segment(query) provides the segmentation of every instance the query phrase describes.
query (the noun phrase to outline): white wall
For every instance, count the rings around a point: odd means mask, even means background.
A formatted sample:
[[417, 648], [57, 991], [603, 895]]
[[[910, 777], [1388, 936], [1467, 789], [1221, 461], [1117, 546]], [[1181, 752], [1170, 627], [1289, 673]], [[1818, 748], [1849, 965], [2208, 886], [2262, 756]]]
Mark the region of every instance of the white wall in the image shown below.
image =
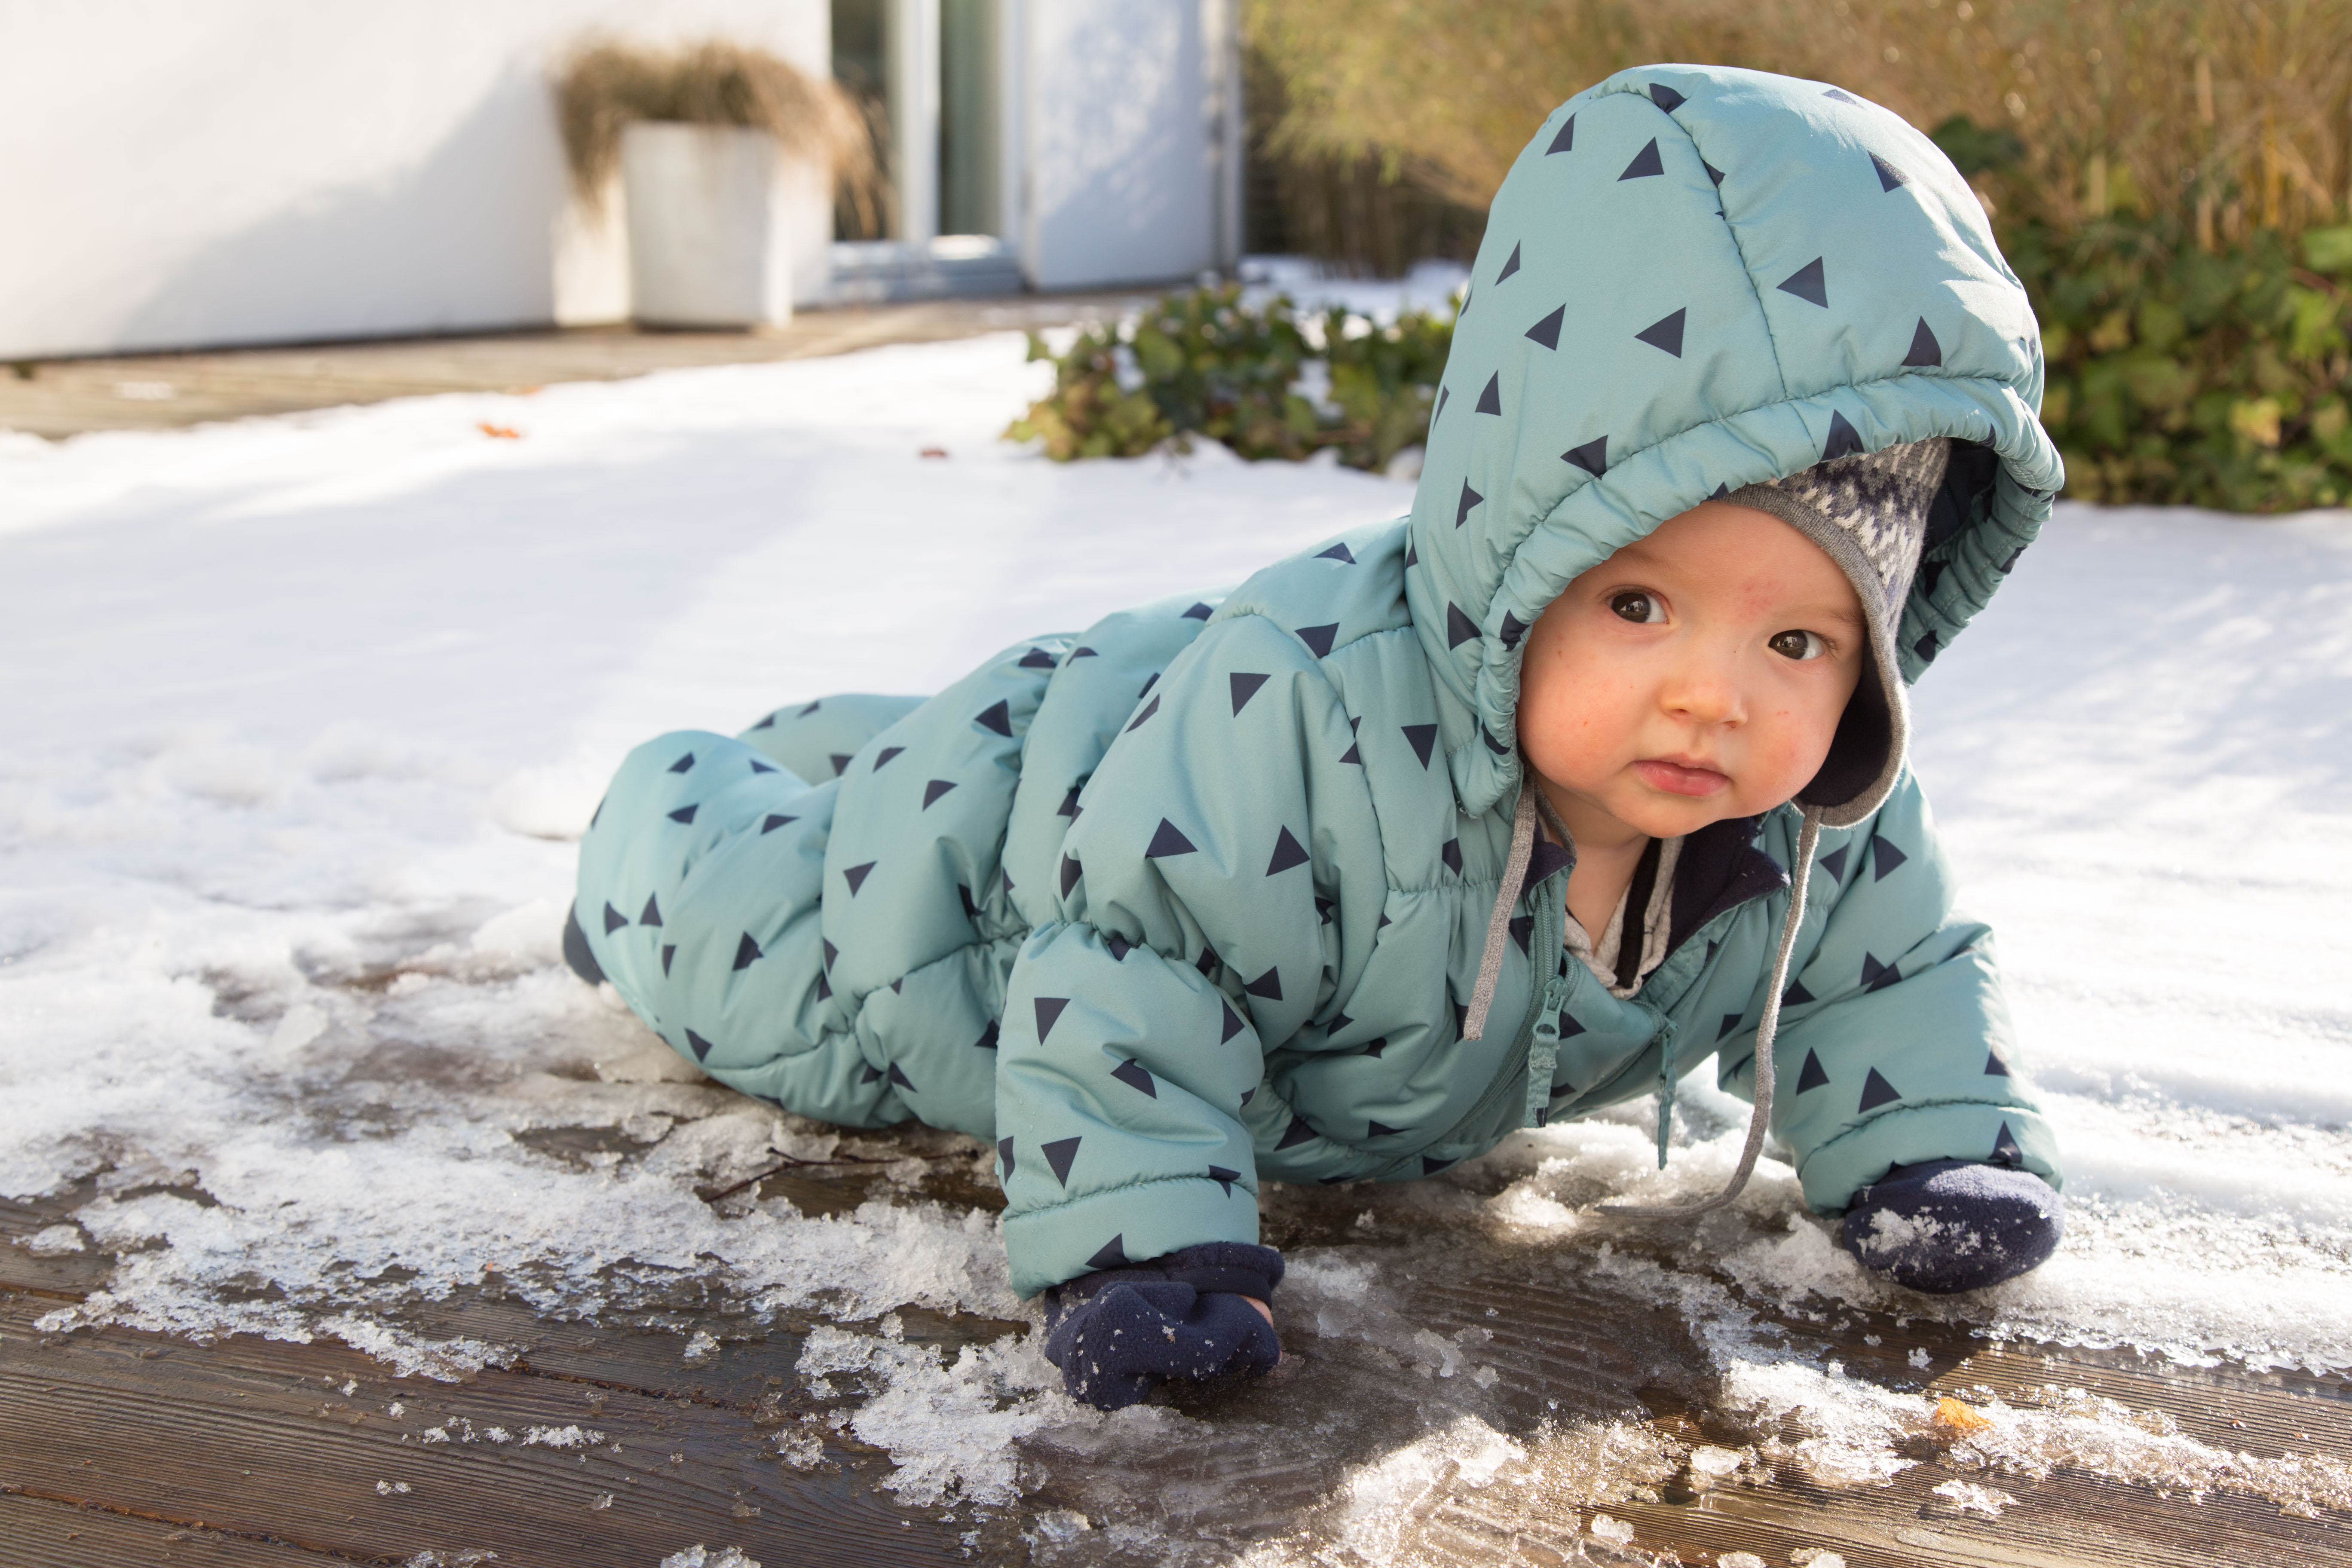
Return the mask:
[[559, 233], [574, 230], [565, 267], [574, 315], [597, 313], [595, 293], [614, 284], [593, 246], [578, 246], [546, 78], [549, 64], [588, 30], [662, 42], [716, 35], [772, 48], [820, 75], [830, 70], [827, 0], [400, 0], [369, 5], [281, 0], [0, 0], [0, 360], [101, 352], [460, 331], [549, 322], [556, 318]]
[[1205, 268], [1231, 266], [1239, 256], [1238, 57], [1233, 0], [1026, 0], [1020, 29], [1027, 166], [1022, 255], [1031, 282], [1040, 289], [1096, 287], [1182, 278]]

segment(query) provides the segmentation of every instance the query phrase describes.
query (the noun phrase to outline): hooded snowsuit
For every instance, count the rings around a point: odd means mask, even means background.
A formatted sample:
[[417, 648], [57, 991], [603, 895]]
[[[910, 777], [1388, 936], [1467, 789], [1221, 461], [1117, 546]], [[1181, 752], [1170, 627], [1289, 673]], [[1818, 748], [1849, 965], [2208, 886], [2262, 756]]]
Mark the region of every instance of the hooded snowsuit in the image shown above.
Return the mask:
[[[1660, 1147], [1675, 1080], [1711, 1053], [1723, 1087], [1746, 1094], [1800, 820], [1794, 806], [1701, 830], [1685, 841], [1672, 888], [1671, 955], [1625, 1000], [1562, 952], [1567, 853], [1540, 844], [1517, 899], [1484, 1036], [1462, 1030], [1511, 840], [1521, 772], [1515, 731], [1521, 637], [1570, 579], [1699, 500], [1847, 454], [1941, 436], [1956, 441], [1898, 633], [1903, 679], [1913, 681], [1987, 601], [2046, 518], [2062, 468], [2036, 418], [2043, 375], [2036, 322], [1968, 186], [1929, 141], [1894, 115], [1826, 86], [1725, 68], [1657, 67], [1618, 75], [1564, 103], [1522, 153], [1496, 198], [1439, 395], [1412, 515], [1273, 564], [1228, 593], [1180, 595], [1008, 650], [931, 700], [836, 696], [779, 710], [737, 738], [676, 732], [631, 754], [583, 841], [577, 914], [597, 963], [640, 1016], [716, 1079], [806, 1117], [866, 1127], [913, 1117], [995, 1142], [1018, 1291], [1210, 1242], [1256, 1240], [1258, 1184], [1411, 1178], [1444, 1169], [1522, 1127], [1661, 1091]], [[2060, 1182], [2054, 1142], [2021, 1076], [1986, 927], [1954, 915], [1950, 869], [1908, 773], [1874, 817], [1822, 833], [1783, 998], [1771, 1131], [1824, 1215], [1898, 1163], [1990, 1159]]]

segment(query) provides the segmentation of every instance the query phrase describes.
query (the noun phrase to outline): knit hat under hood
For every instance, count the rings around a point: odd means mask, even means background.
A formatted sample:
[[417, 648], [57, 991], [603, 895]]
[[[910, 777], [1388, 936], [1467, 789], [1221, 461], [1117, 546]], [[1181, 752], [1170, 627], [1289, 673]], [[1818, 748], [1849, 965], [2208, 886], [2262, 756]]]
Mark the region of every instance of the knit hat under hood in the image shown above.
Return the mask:
[[2000, 257], [1978, 198], [1932, 141], [1895, 115], [1827, 84], [1720, 67], [1658, 66], [1625, 71], [1580, 93], [1551, 114], [1517, 159], [1495, 198], [1438, 395], [1411, 524], [1407, 602], [1443, 692], [1441, 740], [1464, 811], [1508, 810], [1521, 782], [1516, 718], [1524, 635], [1572, 579], [1704, 500], [1735, 499], [1790, 521], [1847, 567], [1871, 619], [1874, 665], [1825, 767], [1800, 798], [1832, 827], [1866, 817], [1901, 772], [1905, 689], [1989, 599], [2044, 521], [2063, 469], [2036, 416], [2044, 382], [2039, 330], [2021, 283]]
[[1742, 487], [1724, 499], [1789, 521], [1833, 560], [1854, 588], [1867, 626], [1866, 668], [1843, 716], [1824, 765], [1797, 797], [1801, 804], [1821, 807], [1825, 826], [1852, 826], [1874, 813], [1891, 793], [1907, 756], [1910, 713], [1894, 639], [1895, 626], [1919, 562], [1930, 506], [1948, 472], [1950, 443], [1935, 437], [1827, 461], [1785, 479]]

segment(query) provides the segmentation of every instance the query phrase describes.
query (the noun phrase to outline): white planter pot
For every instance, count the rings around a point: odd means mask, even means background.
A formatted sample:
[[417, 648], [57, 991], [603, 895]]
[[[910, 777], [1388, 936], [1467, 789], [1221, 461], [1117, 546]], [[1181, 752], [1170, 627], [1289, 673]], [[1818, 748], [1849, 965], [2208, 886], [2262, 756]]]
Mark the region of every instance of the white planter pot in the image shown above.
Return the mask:
[[751, 327], [789, 321], [794, 300], [819, 298], [824, 290], [831, 227], [831, 183], [826, 171], [810, 160], [786, 155], [770, 133], [743, 128], [661, 122], [631, 124], [622, 133], [620, 163], [628, 237], [632, 315], [646, 325], [684, 327]]

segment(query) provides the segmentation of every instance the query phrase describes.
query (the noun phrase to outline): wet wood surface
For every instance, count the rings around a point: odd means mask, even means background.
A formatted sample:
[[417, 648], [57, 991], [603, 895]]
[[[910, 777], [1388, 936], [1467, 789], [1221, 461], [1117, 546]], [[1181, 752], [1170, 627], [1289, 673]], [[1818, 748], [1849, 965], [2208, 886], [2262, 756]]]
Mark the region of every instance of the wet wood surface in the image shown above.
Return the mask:
[[[1478, 1380], [1414, 1374], [1386, 1347], [1286, 1316], [1293, 1361], [1276, 1380], [1204, 1395], [1173, 1446], [1128, 1445], [1052, 1429], [1023, 1442], [1018, 1510], [908, 1510], [884, 1489], [888, 1458], [832, 1429], [793, 1371], [809, 1322], [773, 1323], [757, 1334], [719, 1311], [655, 1329], [551, 1321], [491, 1289], [419, 1306], [403, 1321], [416, 1332], [512, 1347], [507, 1358], [456, 1383], [400, 1376], [348, 1345], [234, 1336], [208, 1343], [117, 1328], [44, 1332], [42, 1317], [103, 1287], [115, 1261], [95, 1251], [38, 1253], [16, 1243], [61, 1222], [91, 1194], [78, 1188], [40, 1202], [0, 1204], [0, 1564], [228, 1563], [549, 1564], [649, 1568], [688, 1546], [733, 1547], [763, 1564], [1125, 1563], [1228, 1562], [1256, 1549], [1269, 1563], [1717, 1563], [1742, 1552], [1776, 1566], [1830, 1550], [1853, 1568], [2352, 1563], [2352, 1514], [2321, 1509], [2304, 1518], [2244, 1490], [2170, 1491], [2062, 1463], [2039, 1479], [1951, 1464], [1933, 1444], [1886, 1484], [1828, 1488], [1785, 1461], [1718, 1481], [1690, 1468], [1695, 1447], [1759, 1440], [1711, 1400], [1691, 1326], [1670, 1310], [1584, 1284], [1562, 1255], [1422, 1279], [1395, 1303], [1414, 1327], [1477, 1348]], [[2174, 1365], [2128, 1353], [1987, 1342], [1949, 1325], [1853, 1312], [1773, 1320], [1790, 1352], [1885, 1388], [2032, 1408], [2068, 1390], [2111, 1400], [2209, 1447], [2265, 1459], [2300, 1453], [2352, 1461], [2352, 1385], [2342, 1379]], [[1381, 1502], [1378, 1549], [1365, 1546], [1349, 1477], [1456, 1418], [1473, 1415], [1522, 1456], [1491, 1474], [1455, 1464]], [[878, 1177], [848, 1163], [778, 1170], [708, 1200], [782, 1196], [813, 1212], [852, 1208]], [[906, 1338], [951, 1349], [1025, 1327], [903, 1310]], [[1594, 1434], [1610, 1434], [1630, 1489], [1597, 1507], [1589, 1500]], [[1996, 1518], [1964, 1510], [1934, 1489], [1959, 1478], [2013, 1499]], [[546, 1152], [604, 1153], [609, 1131], [549, 1134]], [[781, 1458], [778, 1436], [816, 1436], [823, 1457], [806, 1469]], [[982, 1207], [991, 1199], [957, 1174], [931, 1195]], [[715, 1358], [688, 1359], [695, 1327], [722, 1341]], [[1334, 1240], [1293, 1225], [1292, 1246]], [[1339, 1214], [1363, 1199], [1312, 1197]]]
[[928, 342], [1101, 319], [1140, 305], [1155, 296], [1127, 292], [943, 300], [803, 311], [786, 324], [753, 331], [646, 331], [620, 326], [0, 363], [0, 427], [56, 439], [92, 430], [167, 428], [258, 415], [292, 413], [406, 396], [457, 392], [530, 394], [556, 383], [620, 379], [664, 369], [766, 362], [835, 354], [883, 344]]
[[[648, 1568], [688, 1546], [733, 1547], [767, 1564], [963, 1563], [1003, 1547], [1009, 1527], [968, 1518], [952, 1528], [877, 1489], [887, 1457], [814, 1424], [793, 1374], [803, 1335], [786, 1329], [744, 1339], [739, 1325], [714, 1318], [718, 1353], [689, 1361], [688, 1334], [542, 1321], [519, 1303], [479, 1293], [421, 1309], [411, 1321], [417, 1332], [514, 1347], [511, 1360], [453, 1384], [401, 1376], [348, 1345], [234, 1336], [208, 1343], [117, 1328], [44, 1333], [39, 1319], [101, 1285], [114, 1260], [91, 1251], [40, 1256], [12, 1243], [58, 1223], [85, 1192], [0, 1209], [0, 1564], [416, 1563]], [[908, 1341], [955, 1346], [1014, 1326], [908, 1310], [901, 1314]], [[775, 1436], [785, 1428], [822, 1436], [822, 1458], [803, 1470], [781, 1460]]]
[[0, 1490], [0, 1560], [13, 1568], [85, 1568], [90, 1564], [186, 1564], [200, 1568], [313, 1568], [341, 1560], [277, 1542], [105, 1510], [95, 1507]]
[[[287, 1554], [404, 1563], [428, 1551], [446, 1562], [566, 1564], [646, 1568], [693, 1544], [732, 1545], [766, 1563], [969, 1562], [956, 1536], [873, 1489], [887, 1460], [856, 1444], [828, 1440], [820, 1467], [798, 1473], [780, 1463], [763, 1397], [788, 1385], [798, 1342], [787, 1335], [722, 1350], [723, 1373], [685, 1366], [678, 1336], [542, 1331], [522, 1359], [454, 1384], [394, 1378], [369, 1358], [339, 1344], [289, 1344], [240, 1335], [205, 1347], [119, 1329], [44, 1336], [34, 1326], [44, 1303], [0, 1294], [0, 1482], [28, 1500], [268, 1544]], [[98, 1549], [74, 1556], [58, 1537], [57, 1562], [113, 1562]]]

